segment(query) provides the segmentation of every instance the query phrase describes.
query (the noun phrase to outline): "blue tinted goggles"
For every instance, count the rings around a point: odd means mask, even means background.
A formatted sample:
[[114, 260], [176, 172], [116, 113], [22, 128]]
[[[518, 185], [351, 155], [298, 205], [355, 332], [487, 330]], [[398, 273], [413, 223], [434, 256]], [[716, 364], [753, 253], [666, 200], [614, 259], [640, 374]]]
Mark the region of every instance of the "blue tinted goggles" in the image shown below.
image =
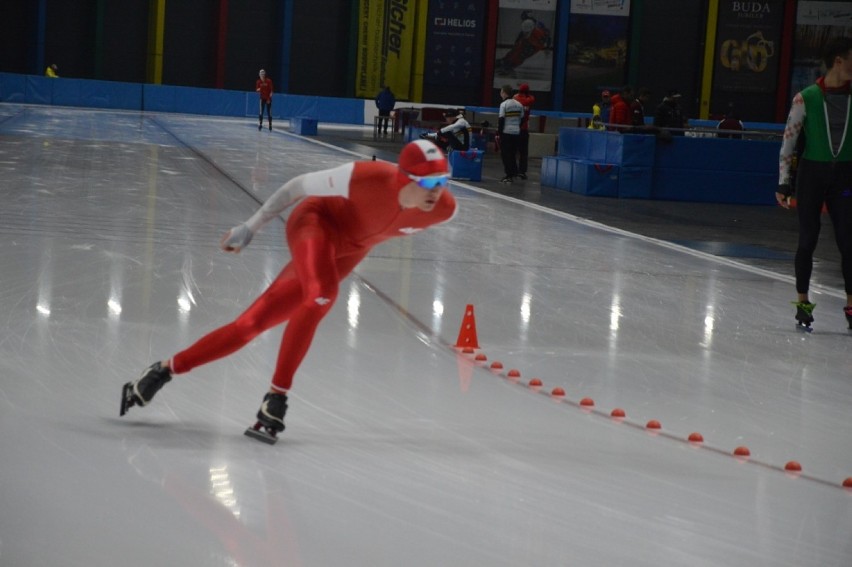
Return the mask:
[[417, 183], [421, 187], [428, 190], [433, 190], [438, 187], [447, 187], [450, 175], [450, 173], [434, 176], [426, 176], [422, 177], [408, 174], [409, 179]]

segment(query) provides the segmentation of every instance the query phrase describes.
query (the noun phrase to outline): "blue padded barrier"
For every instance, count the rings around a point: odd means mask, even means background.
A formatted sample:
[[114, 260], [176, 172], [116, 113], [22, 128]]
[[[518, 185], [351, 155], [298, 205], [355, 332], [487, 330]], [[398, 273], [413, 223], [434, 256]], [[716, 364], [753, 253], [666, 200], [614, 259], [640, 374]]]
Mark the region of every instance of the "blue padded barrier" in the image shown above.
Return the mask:
[[25, 98], [25, 102], [29, 104], [53, 104], [53, 89], [55, 83], [61, 87], [64, 81], [59, 79], [36, 76], [27, 76], [26, 81]]
[[580, 128], [560, 128], [558, 136], [558, 154], [561, 156], [597, 162], [631, 166], [651, 166], [654, 161], [656, 138], [649, 135], [629, 134]]
[[652, 195], [652, 189], [653, 171], [651, 167], [640, 167], [622, 166], [619, 173], [618, 186], [618, 198], [650, 199]]
[[597, 163], [580, 160], [572, 161], [572, 179], [570, 192], [574, 193], [592, 196], [618, 197], [620, 168], [618, 165]]
[[341, 99], [329, 97], [294, 95], [274, 95], [273, 100], [273, 110], [280, 109], [281, 117], [286, 118], [298, 116], [315, 118], [324, 122], [352, 124], [364, 124], [364, 102], [359, 99]]
[[656, 137], [652, 135], [632, 134], [623, 134], [615, 132], [605, 132], [606, 152], [604, 162], [625, 166], [642, 166], [649, 167], [653, 165], [655, 157]]
[[775, 192], [778, 182], [777, 173], [735, 171], [689, 169], [655, 168], [653, 174], [652, 199], [699, 202], [771, 205], [775, 203]]
[[5, 73], [0, 73], [0, 102], [21, 103], [25, 102], [27, 80], [25, 75], [21, 75]]
[[206, 89], [195, 87], [175, 87], [175, 93], [174, 106], [172, 112], [202, 114], [210, 114], [208, 111], [212, 101], [212, 94]]
[[606, 132], [579, 128], [560, 128], [558, 135], [558, 155], [578, 159], [586, 159], [594, 161], [604, 161], [606, 158]]
[[546, 186], [555, 187], [557, 183], [557, 177], [558, 157], [554, 156], [543, 156], [541, 163], [540, 184]]
[[660, 168], [704, 170], [713, 169], [722, 169], [729, 171], [755, 172], [756, 171], [769, 172], [777, 174], [779, 154], [781, 145], [781, 141], [747, 140], [708, 138], [699, 138], [676, 136], [668, 143], [658, 143], [654, 162], [654, 166]]
[[561, 190], [570, 191], [573, 183], [573, 161], [571, 158], [557, 157], [556, 170], [556, 188]]
[[[208, 115], [216, 115], [236, 117], [244, 116], [244, 103], [246, 95], [243, 91], [221, 90], [212, 91], [209, 89], [205, 89], [213, 95], [208, 101], [210, 103], [206, 110]], [[276, 117], [275, 106], [273, 102], [272, 114], [274, 119]], [[254, 112], [250, 115], [256, 115], [258, 107], [257, 105]]]
[[145, 84], [143, 87], [143, 110], [147, 111], [162, 112], [172, 112], [175, 107], [179, 87], [161, 85]]
[[53, 81], [52, 98], [51, 104], [66, 106], [115, 109], [141, 109], [142, 86], [138, 84], [96, 80], [58, 78], [44, 80]]

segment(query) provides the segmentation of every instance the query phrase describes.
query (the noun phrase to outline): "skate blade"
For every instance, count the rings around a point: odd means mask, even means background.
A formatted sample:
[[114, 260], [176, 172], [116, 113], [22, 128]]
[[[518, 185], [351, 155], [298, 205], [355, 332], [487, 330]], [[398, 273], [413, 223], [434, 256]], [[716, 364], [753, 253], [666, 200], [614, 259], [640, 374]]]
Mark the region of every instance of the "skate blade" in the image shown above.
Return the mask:
[[123, 386], [122, 391], [121, 403], [120, 412], [120, 416], [124, 416], [129, 408], [133, 406], [134, 402], [132, 398], [132, 382], [128, 382]]
[[798, 323], [796, 327], [798, 331], [803, 332], [810, 333], [814, 330], [813, 329], [812, 327], [801, 323]]
[[278, 440], [276, 435], [268, 433], [259, 422], [254, 426], [247, 428], [244, 433], [247, 436], [268, 444], [274, 445]]

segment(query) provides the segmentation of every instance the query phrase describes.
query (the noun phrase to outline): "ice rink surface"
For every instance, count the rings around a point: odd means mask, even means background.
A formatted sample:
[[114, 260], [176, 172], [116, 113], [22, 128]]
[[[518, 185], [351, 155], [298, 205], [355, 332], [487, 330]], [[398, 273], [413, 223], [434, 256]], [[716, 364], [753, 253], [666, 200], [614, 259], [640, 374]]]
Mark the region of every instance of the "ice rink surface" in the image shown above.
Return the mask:
[[[282, 331], [274, 329], [230, 357], [174, 378], [149, 405], [118, 418], [120, 385], [242, 312], [288, 261], [280, 221], [269, 223], [239, 256], [218, 251], [221, 232], [246, 219], [278, 186], [294, 175], [362, 157], [284, 131], [258, 132], [251, 120], [0, 105], [0, 566], [200, 565], [209, 566], [731, 566], [847, 567], [852, 564], [852, 492], [841, 485], [852, 473], [852, 335], [845, 327], [842, 289], [819, 287], [816, 329], [811, 335], [793, 329], [791, 277], [588, 222], [462, 183], [450, 186], [461, 207], [453, 223], [380, 245], [347, 281], [295, 380], [285, 432], [274, 447], [244, 437], [268, 385]], [[482, 363], [454, 348], [467, 304], [473, 306]], [[736, 447], [749, 447], [750, 458], [734, 458]], [[783, 470], [790, 460], [802, 464], [798, 474]], [[686, 442], [692, 432], [702, 433], [704, 443]], [[613, 408], [625, 409], [625, 420], [610, 417]]]

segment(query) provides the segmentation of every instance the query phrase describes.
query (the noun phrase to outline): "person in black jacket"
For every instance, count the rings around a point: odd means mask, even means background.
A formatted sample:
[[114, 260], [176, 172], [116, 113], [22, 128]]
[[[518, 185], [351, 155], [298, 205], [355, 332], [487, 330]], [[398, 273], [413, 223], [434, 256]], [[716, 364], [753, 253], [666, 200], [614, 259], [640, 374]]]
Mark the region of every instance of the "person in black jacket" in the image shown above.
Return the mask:
[[389, 86], [385, 86], [382, 91], [380, 91], [375, 100], [376, 105], [380, 119], [378, 127], [386, 135], [388, 131], [388, 127], [390, 120], [390, 114], [394, 109], [396, 102], [395, 97]]
[[656, 109], [654, 119], [654, 126], [660, 129], [666, 129], [670, 135], [684, 135], [684, 131], [686, 124], [679, 102], [682, 95], [676, 90], [670, 90], [664, 100]]

